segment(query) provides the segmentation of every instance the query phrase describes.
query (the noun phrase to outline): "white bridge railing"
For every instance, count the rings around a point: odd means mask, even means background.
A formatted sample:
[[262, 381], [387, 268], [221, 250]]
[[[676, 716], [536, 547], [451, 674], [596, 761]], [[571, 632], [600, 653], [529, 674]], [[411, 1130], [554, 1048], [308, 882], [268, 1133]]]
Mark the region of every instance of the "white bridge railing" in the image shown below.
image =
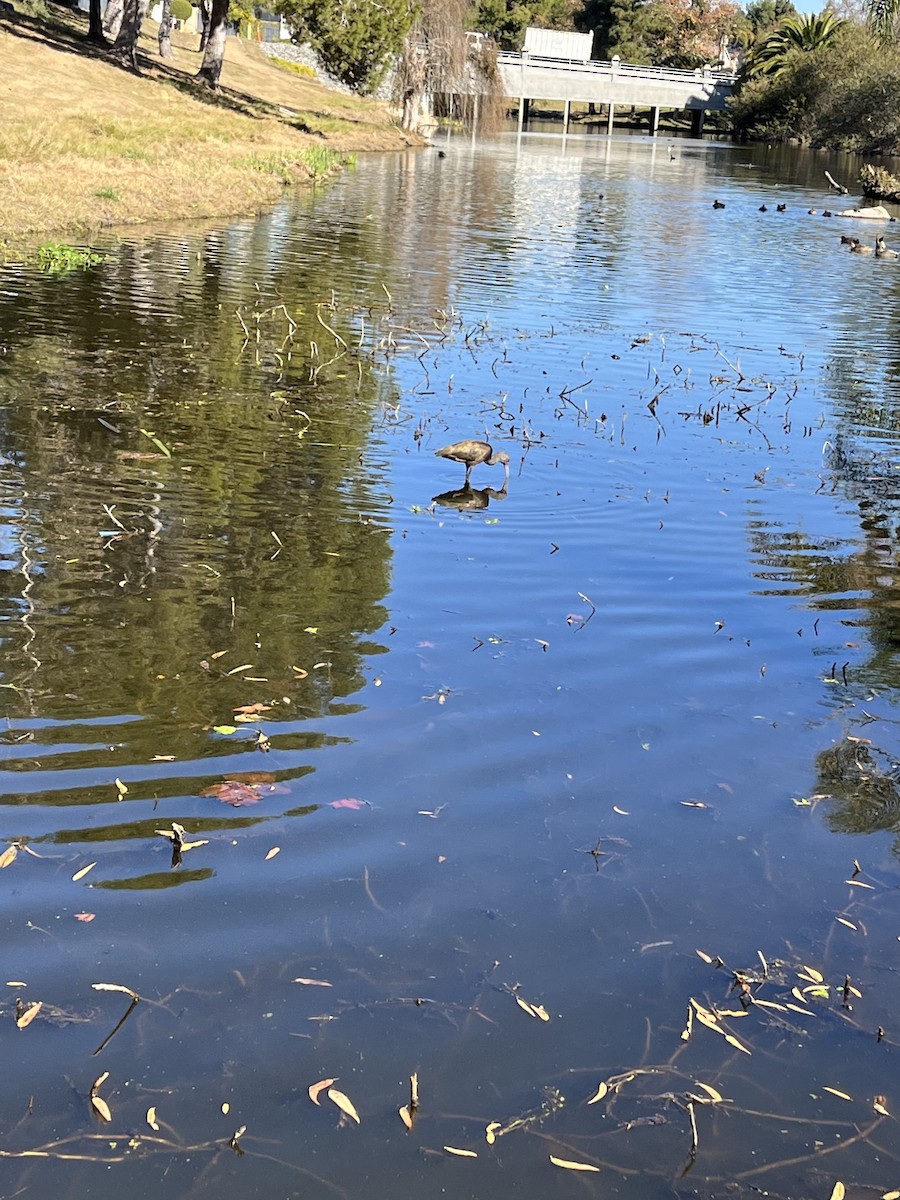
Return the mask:
[[635, 80], [683, 82], [704, 80], [728, 87], [735, 83], [737, 77], [734, 71], [715, 70], [708, 67], [692, 70], [636, 65], [615, 61], [580, 60], [552, 58], [525, 53], [501, 52], [498, 56], [498, 65], [502, 67], [526, 66], [564, 72], [592, 73], [599, 75], [625, 77]]

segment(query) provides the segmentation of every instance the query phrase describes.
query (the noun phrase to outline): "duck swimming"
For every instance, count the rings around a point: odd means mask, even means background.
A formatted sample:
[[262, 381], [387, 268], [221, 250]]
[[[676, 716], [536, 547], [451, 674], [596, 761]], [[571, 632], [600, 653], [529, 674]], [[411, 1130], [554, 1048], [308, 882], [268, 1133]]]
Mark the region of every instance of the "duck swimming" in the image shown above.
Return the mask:
[[879, 236], [876, 240], [875, 251], [875, 256], [880, 258], [895, 259], [900, 258], [900, 253], [894, 249], [889, 249], [886, 245], [883, 237]]

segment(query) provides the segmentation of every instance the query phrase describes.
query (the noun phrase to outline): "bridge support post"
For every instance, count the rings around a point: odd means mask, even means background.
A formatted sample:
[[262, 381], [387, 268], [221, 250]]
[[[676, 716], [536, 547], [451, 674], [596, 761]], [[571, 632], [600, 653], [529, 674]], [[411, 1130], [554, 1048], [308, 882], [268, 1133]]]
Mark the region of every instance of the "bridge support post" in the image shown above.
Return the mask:
[[517, 133], [522, 134], [525, 118], [527, 101], [523, 95], [519, 101]]
[[568, 133], [569, 120], [570, 114], [570, 100], [566, 99], [564, 102], [563, 121], [563, 133], [564, 135]]
[[655, 137], [657, 135], [658, 131], [660, 116], [660, 106], [651, 106], [650, 113], [650, 135]]
[[705, 114], [703, 109], [693, 109], [691, 116], [691, 136], [699, 138], [702, 134]]
[[614, 114], [615, 106], [611, 101], [608, 105], [607, 122], [607, 136], [611, 136], [613, 132], [614, 120]]

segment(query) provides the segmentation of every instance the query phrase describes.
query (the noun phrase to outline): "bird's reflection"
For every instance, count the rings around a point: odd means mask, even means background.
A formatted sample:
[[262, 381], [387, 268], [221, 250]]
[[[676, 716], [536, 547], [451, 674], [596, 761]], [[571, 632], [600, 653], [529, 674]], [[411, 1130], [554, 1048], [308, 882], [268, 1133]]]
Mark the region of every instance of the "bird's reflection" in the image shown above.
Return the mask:
[[499, 490], [489, 487], [481, 489], [474, 489], [469, 484], [462, 488], [448, 491], [433, 497], [433, 503], [445, 507], [451, 507], [463, 511], [479, 511], [488, 508], [491, 500], [501, 501], [507, 498], [507, 490], [506, 486]]

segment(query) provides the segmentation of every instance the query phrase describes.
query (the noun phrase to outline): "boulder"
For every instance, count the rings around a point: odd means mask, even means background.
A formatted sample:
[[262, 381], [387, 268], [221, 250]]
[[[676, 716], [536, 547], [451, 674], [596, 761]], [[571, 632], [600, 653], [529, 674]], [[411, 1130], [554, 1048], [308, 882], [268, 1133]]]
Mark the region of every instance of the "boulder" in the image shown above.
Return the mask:
[[843, 217], [862, 219], [887, 220], [891, 219], [890, 213], [881, 205], [871, 207], [843, 210], [836, 215]]

